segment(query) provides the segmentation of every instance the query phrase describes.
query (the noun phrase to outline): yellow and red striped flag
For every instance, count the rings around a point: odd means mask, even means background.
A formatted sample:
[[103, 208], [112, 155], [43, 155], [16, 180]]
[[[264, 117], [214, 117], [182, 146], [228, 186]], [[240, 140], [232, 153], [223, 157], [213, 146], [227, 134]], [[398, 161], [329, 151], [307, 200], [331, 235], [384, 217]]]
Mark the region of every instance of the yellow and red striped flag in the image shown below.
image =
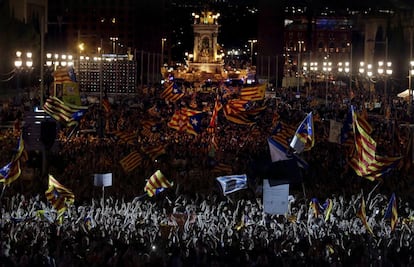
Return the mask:
[[218, 113], [222, 107], [222, 105], [219, 98], [219, 95], [217, 94], [214, 108], [212, 114], [211, 119], [209, 125], [209, 127], [214, 128], [217, 126], [217, 121]]
[[57, 83], [65, 83], [76, 82], [76, 79], [74, 75], [73, 69], [66, 67], [59, 67], [53, 72], [54, 82]]
[[367, 221], [366, 212], [366, 208], [365, 201], [363, 196], [361, 196], [361, 205], [359, 211], [357, 213], [357, 218], [358, 216], [361, 220], [367, 231], [372, 235], [374, 235], [374, 234], [370, 226]]
[[161, 94], [160, 96], [166, 100], [172, 102], [174, 102], [180, 99], [184, 96], [184, 94], [181, 89], [176, 83], [172, 82], [171, 83], [167, 85], [167, 86]]
[[15, 153], [12, 157], [12, 160], [7, 164], [1, 168], [0, 169], [0, 182], [2, 182], [5, 186], [9, 185], [13, 182], [18, 179], [21, 174], [21, 162], [25, 162], [27, 159], [27, 154], [25, 150], [24, 140], [23, 140], [22, 136], [20, 136], [18, 142], [17, 148]]
[[119, 140], [120, 143], [124, 143], [133, 145], [137, 139], [137, 133], [133, 132], [131, 132], [120, 130], [117, 130], [112, 132], [112, 134], [116, 136]]
[[121, 159], [119, 163], [120, 163], [125, 172], [130, 172], [140, 165], [142, 161], [142, 157], [140, 155], [137, 151], [134, 151], [130, 153], [122, 159]]
[[67, 103], [54, 96], [50, 96], [45, 102], [43, 106], [45, 112], [56, 120], [69, 126], [76, 125], [86, 112], [89, 108], [86, 106], [80, 106]]
[[48, 189], [45, 193], [46, 197], [48, 200], [56, 210], [60, 213], [64, 212], [67, 208], [69, 204], [73, 204], [75, 199], [75, 197], [72, 191], [65, 187], [56, 180], [53, 176], [49, 174], [49, 182]]
[[12, 161], [7, 164], [0, 169], [0, 182], [3, 182], [4, 185], [8, 185], [18, 179], [21, 174], [20, 161], [21, 160], [16, 160]]
[[376, 150], [376, 141], [367, 133], [371, 129], [369, 125], [365, 125], [361, 124], [359, 119], [355, 112], [352, 111], [354, 139], [355, 141], [355, 153], [353, 157], [349, 163], [356, 173], [358, 175], [372, 181], [376, 180], [380, 178], [393, 167], [397, 165], [396, 164], [402, 157], [388, 157], [377, 155]]
[[263, 85], [260, 85], [252, 87], [245, 87], [241, 89], [240, 95], [240, 99], [244, 100], [248, 100], [253, 101], [263, 100], [265, 96], [266, 84], [261, 84]]
[[397, 201], [395, 195], [395, 193], [393, 193], [391, 197], [386, 211], [384, 215], [384, 219], [390, 219], [391, 229], [391, 231], [394, 231], [398, 220]]
[[157, 170], [148, 180], [144, 188], [144, 191], [151, 197], [164, 190], [167, 188], [171, 188], [173, 185], [173, 183], [167, 180], [160, 170]]

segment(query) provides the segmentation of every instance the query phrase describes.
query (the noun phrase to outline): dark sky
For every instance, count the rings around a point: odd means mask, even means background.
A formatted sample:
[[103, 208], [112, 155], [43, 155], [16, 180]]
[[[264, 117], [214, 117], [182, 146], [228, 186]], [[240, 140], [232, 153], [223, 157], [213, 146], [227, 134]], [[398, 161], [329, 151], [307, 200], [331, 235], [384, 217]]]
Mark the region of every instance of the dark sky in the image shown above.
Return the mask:
[[[293, 1], [285, 1], [286, 4], [292, 4], [296, 3], [301, 4], [308, 5], [316, 7], [321, 6], [326, 6], [344, 8], [362, 8], [369, 7], [373, 8], [380, 7], [390, 7], [407, 9], [408, 8], [412, 8], [414, 4], [414, 0], [295, 0]], [[262, 0], [267, 1], [269, 0]]]

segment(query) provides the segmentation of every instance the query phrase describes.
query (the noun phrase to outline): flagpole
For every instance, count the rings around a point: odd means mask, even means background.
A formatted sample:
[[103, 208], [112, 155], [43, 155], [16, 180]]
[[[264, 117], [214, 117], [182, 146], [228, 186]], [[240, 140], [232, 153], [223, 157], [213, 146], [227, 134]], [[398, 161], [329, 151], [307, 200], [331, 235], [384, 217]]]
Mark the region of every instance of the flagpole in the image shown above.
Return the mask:
[[307, 199], [305, 188], [304, 182], [302, 180], [302, 188], [305, 200], [306, 199]]
[[0, 225], [2, 228], [2, 200], [6, 186], [3, 182], [3, 186], [2, 191], [0, 195]]
[[147, 193], [145, 193], [137, 197], [134, 198], [136, 199], [140, 199], [145, 197], [146, 195], [147, 197]]
[[370, 198], [372, 193], [374, 192], [372, 191], [376, 191], [375, 190], [381, 183], [381, 182], [379, 179], [378, 182], [376, 186], [371, 190], [367, 197], [367, 202], [368, 202]]
[[105, 206], [105, 199], [104, 201], [105, 197], [104, 199], [105, 193], [104, 195], [105, 190], [105, 186], [102, 186], [102, 210], [104, 210]]
[[70, 132], [67, 136], [67, 140], [68, 142], [77, 128], [78, 127], [78, 123], [76, 123]]
[[6, 186], [3, 182], [3, 186], [2, 191], [0, 195], [0, 205], [1, 203], [2, 197], [3, 197]]

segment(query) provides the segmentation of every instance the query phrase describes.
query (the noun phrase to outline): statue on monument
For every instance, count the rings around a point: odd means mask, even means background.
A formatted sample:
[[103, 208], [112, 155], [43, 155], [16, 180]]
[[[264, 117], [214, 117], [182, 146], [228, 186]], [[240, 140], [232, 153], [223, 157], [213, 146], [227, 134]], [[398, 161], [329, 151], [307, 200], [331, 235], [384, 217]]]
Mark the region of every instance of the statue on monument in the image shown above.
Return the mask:
[[209, 40], [206, 36], [205, 39], [204, 37], [201, 44], [201, 48], [200, 51], [201, 57], [206, 58], [210, 57], [209, 56]]

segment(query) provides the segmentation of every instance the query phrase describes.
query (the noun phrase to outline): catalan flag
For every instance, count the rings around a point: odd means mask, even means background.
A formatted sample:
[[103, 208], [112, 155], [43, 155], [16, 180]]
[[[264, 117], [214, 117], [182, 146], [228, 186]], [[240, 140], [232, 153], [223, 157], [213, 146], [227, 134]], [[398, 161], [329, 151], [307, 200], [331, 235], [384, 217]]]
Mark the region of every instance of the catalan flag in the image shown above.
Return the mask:
[[319, 202], [316, 198], [312, 198], [310, 204], [310, 206], [312, 209], [315, 217], [317, 217], [321, 214], [321, 210]]
[[240, 99], [245, 100], [249, 100], [254, 101], [263, 100], [265, 96], [266, 84], [261, 84], [263, 85], [260, 85], [252, 87], [245, 87], [241, 89], [240, 94]]
[[296, 154], [291, 152], [290, 144], [295, 133], [295, 127], [284, 122], [279, 121], [273, 130], [270, 137], [268, 139], [269, 150], [271, 156], [272, 162], [295, 159], [299, 167], [304, 168], [309, 168], [307, 162], [305, 161]]
[[134, 132], [130, 132], [119, 130], [117, 130], [110, 133], [117, 137], [119, 141], [119, 143], [134, 144], [137, 139], [137, 134]]
[[55, 83], [65, 83], [76, 82], [76, 77], [74, 71], [72, 67], [59, 67], [53, 72], [54, 82]]
[[159, 139], [160, 137], [159, 129], [160, 125], [156, 122], [151, 120], [146, 120], [142, 122], [142, 126], [141, 135], [146, 137], [150, 139]]
[[171, 102], [175, 102], [180, 99], [184, 96], [184, 94], [180, 87], [179, 87], [177, 83], [173, 82], [169, 83], [161, 94], [160, 96], [166, 100]]
[[3, 182], [4, 185], [8, 185], [17, 180], [21, 173], [20, 165], [20, 161], [19, 160], [15, 160], [13, 161], [12, 161], [7, 164], [0, 169], [0, 182]]
[[12, 159], [12, 161], [20, 159], [24, 156], [25, 149], [24, 140], [21, 135], [18, 140], [16, 151]]
[[56, 180], [53, 176], [49, 174], [49, 184], [48, 189], [45, 193], [46, 197], [48, 200], [56, 210], [60, 213], [64, 212], [67, 208], [69, 204], [73, 204], [75, 199], [75, 197], [71, 190], [65, 187]]
[[333, 203], [331, 199], [327, 199], [323, 205], [322, 208], [323, 206], [325, 217], [325, 221], [328, 221], [333, 207]]
[[167, 124], [167, 126], [180, 132], [182, 132], [186, 130], [187, 124], [187, 116], [181, 113], [181, 110], [176, 110], [170, 120]]
[[358, 118], [354, 112], [353, 115], [353, 126], [355, 142], [355, 153], [353, 157], [350, 161], [350, 165], [358, 175], [367, 179], [373, 181], [378, 179], [395, 166], [402, 157], [387, 157], [381, 156], [376, 154], [376, 143], [374, 139], [370, 136], [364, 126], [360, 124]]
[[391, 231], [394, 231], [398, 220], [397, 201], [395, 195], [395, 193], [394, 192], [391, 196], [387, 209], [384, 215], [384, 219], [390, 219], [391, 225]]
[[251, 125], [255, 123], [257, 117], [265, 108], [265, 106], [256, 107], [254, 103], [247, 100], [233, 99], [228, 101], [223, 110], [225, 115], [226, 119], [234, 123], [239, 124]]
[[358, 120], [359, 123], [362, 127], [368, 133], [366, 134], [371, 134], [373, 130], [372, 126], [370, 124], [367, 119], [367, 115], [363, 115], [363, 114], [359, 115], [355, 112], [353, 108], [351, 107], [346, 117], [341, 130], [341, 144], [346, 145], [354, 145], [353, 132], [353, 116], [355, 115]]
[[209, 127], [214, 128], [216, 127], [217, 123], [218, 113], [222, 107], [222, 106], [219, 95], [217, 94], [214, 107], [210, 121], [209, 126]]
[[370, 226], [367, 221], [366, 212], [366, 208], [365, 201], [363, 196], [361, 196], [361, 204], [360, 208], [357, 213], [357, 218], [358, 216], [361, 220], [367, 231], [372, 235], [374, 235], [374, 234]]
[[23, 162], [27, 159], [27, 155], [25, 150], [24, 141], [21, 135], [18, 140], [18, 142], [16, 150], [13, 156], [11, 161], [0, 169], [0, 182], [3, 182], [4, 185], [9, 185], [13, 182], [18, 179], [21, 173], [21, 162]]
[[204, 116], [204, 113], [199, 111], [191, 110], [187, 109], [186, 114], [188, 118], [186, 132], [190, 134], [195, 135], [199, 134], [202, 130], [202, 123], [201, 123]]
[[167, 123], [168, 127], [172, 128], [178, 131], [185, 132], [189, 134], [196, 135], [201, 132], [201, 121], [204, 115], [202, 111], [193, 110], [188, 108], [181, 108], [180, 110], [176, 110], [170, 121]]
[[86, 112], [88, 108], [87, 106], [79, 106], [64, 102], [57, 97], [51, 96], [45, 102], [43, 107], [46, 113], [57, 121], [62, 123], [68, 126], [77, 125], [79, 121]]
[[164, 189], [161, 188], [167, 189], [165, 188], [171, 188], [173, 185], [173, 183], [167, 180], [160, 170], [157, 170], [148, 180], [144, 188], [144, 191], [147, 192], [148, 196], [152, 197]]
[[301, 153], [301, 152], [310, 150], [314, 145], [315, 141], [314, 127], [313, 120], [312, 112], [310, 112], [305, 118], [299, 126], [290, 144], [290, 148], [291, 146], [297, 153]]
[[137, 151], [132, 151], [134, 152], [130, 152], [128, 155], [121, 159], [119, 163], [120, 163], [125, 172], [130, 172], [140, 165], [142, 161], [142, 157], [140, 155]]

